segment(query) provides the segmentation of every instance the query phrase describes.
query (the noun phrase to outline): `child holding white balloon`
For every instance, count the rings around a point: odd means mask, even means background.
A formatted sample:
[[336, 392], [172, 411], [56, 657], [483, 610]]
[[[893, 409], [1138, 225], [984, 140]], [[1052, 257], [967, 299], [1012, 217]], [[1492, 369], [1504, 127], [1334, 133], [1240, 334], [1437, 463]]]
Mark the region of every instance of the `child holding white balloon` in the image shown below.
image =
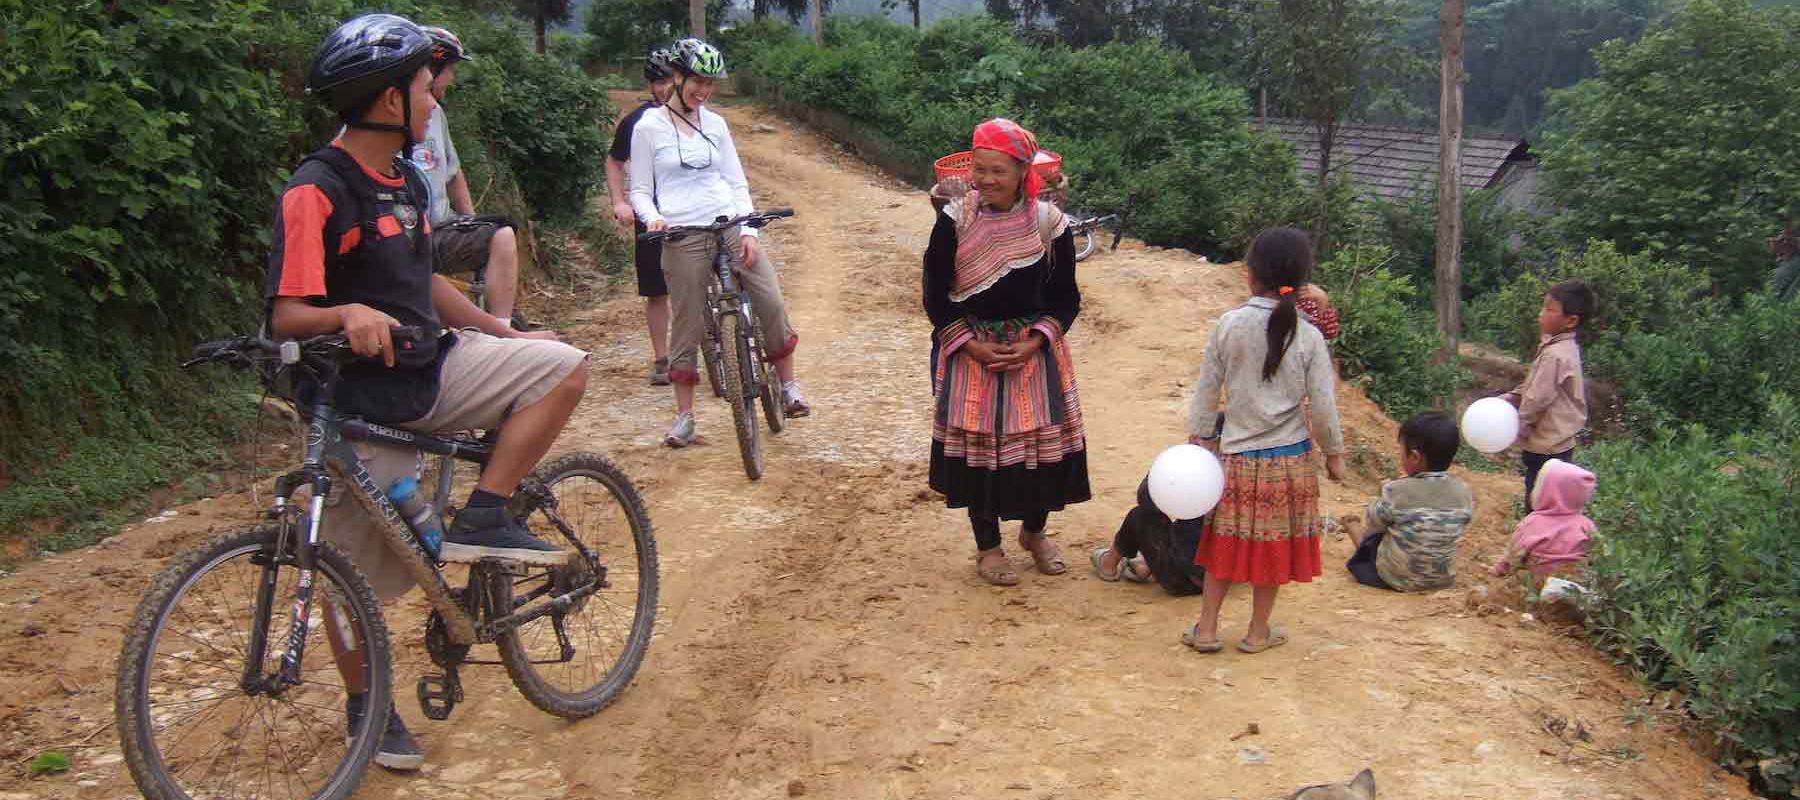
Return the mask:
[[[1195, 563], [1205, 568], [1201, 617], [1184, 633], [1183, 642], [1201, 653], [1223, 650], [1218, 634], [1219, 614], [1231, 583], [1253, 584], [1253, 611], [1246, 634], [1235, 646], [1242, 652], [1257, 653], [1287, 643], [1286, 635], [1269, 624], [1280, 585], [1308, 581], [1322, 574], [1318, 506], [1319, 485], [1311, 435], [1318, 435], [1330, 479], [1343, 480], [1343, 441], [1335, 399], [1335, 373], [1323, 334], [1297, 310], [1295, 291], [1306, 284], [1314, 263], [1308, 235], [1291, 227], [1264, 230], [1252, 243], [1247, 254], [1250, 301], [1220, 317], [1211, 334], [1189, 416], [1190, 441], [1223, 455], [1224, 493], [1200, 539]], [[1223, 391], [1229, 397], [1222, 433], [1213, 427]], [[1310, 436], [1303, 401], [1309, 401], [1312, 421]]]
[[1551, 287], [1545, 295], [1537, 320], [1542, 343], [1523, 383], [1502, 397], [1519, 409], [1519, 444], [1521, 448], [1526, 498], [1530, 497], [1540, 469], [1549, 459], [1571, 460], [1578, 433], [1587, 425], [1587, 407], [1581, 354], [1577, 336], [1585, 321], [1597, 310], [1596, 294], [1582, 281], [1566, 281]]

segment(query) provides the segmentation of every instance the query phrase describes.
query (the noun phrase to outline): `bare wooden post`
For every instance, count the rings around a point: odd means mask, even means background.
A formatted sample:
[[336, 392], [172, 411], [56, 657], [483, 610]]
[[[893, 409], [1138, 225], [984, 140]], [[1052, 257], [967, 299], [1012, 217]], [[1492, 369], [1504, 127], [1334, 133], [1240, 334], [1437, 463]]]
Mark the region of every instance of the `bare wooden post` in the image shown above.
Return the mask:
[[704, 39], [706, 35], [705, 6], [705, 0], [689, 0], [690, 24], [690, 35], [695, 38]]
[[813, 44], [821, 47], [823, 43], [823, 14], [821, 0], [809, 0], [809, 6], [812, 24], [811, 37]]
[[911, 7], [913, 26], [916, 30], [921, 29], [921, 10], [922, 0], [911, 0]]
[[1440, 146], [1435, 258], [1435, 299], [1437, 326], [1446, 359], [1455, 357], [1460, 337], [1460, 250], [1462, 230], [1462, 196], [1460, 180], [1460, 154], [1463, 131], [1463, 42], [1465, 0], [1444, 0], [1440, 22], [1441, 67]]

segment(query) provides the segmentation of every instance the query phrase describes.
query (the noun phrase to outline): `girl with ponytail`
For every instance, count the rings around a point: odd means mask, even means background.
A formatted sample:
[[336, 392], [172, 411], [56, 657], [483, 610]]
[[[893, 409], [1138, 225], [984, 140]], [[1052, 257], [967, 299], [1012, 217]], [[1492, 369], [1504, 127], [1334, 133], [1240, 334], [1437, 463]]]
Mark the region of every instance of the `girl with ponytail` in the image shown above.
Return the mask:
[[[1251, 654], [1286, 643], [1286, 635], [1269, 624], [1279, 586], [1292, 581], [1308, 582], [1322, 573], [1317, 505], [1319, 489], [1312, 435], [1318, 436], [1330, 479], [1341, 482], [1343, 442], [1335, 401], [1335, 376], [1323, 333], [1296, 307], [1314, 265], [1308, 236], [1290, 227], [1265, 230], [1254, 239], [1246, 256], [1250, 301], [1222, 316], [1213, 328], [1189, 414], [1190, 441], [1221, 455], [1226, 477], [1225, 491], [1202, 534], [1195, 562], [1206, 570], [1201, 618], [1186, 631], [1182, 641], [1204, 653], [1224, 649], [1218, 637], [1218, 616], [1231, 583], [1247, 582], [1253, 585], [1253, 608], [1247, 632], [1235, 647]], [[1222, 391], [1228, 400], [1221, 429], [1217, 423]], [[1310, 404], [1310, 434], [1304, 410]]]

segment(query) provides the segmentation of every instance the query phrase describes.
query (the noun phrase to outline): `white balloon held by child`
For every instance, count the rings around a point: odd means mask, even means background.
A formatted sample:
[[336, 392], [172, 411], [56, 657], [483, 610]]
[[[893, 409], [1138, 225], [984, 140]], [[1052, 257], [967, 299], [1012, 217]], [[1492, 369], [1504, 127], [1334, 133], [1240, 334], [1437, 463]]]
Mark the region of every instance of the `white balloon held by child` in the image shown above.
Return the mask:
[[1212, 510], [1221, 498], [1224, 487], [1223, 470], [1217, 458], [1208, 450], [1192, 444], [1181, 444], [1169, 448], [1157, 456], [1149, 472], [1149, 492], [1156, 507], [1172, 520], [1194, 519], [1203, 516]]

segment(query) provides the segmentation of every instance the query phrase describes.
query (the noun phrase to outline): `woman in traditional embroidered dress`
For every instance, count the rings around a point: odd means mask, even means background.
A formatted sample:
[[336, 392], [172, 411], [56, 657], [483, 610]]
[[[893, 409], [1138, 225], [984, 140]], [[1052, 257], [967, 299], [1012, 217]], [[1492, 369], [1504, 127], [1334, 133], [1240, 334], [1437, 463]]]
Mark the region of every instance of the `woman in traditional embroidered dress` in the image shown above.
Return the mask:
[[951, 508], [967, 508], [977, 545], [976, 572], [990, 584], [1014, 585], [1019, 579], [1001, 547], [1000, 520], [1022, 520], [1018, 544], [1029, 552], [1039, 573], [1055, 576], [1068, 570], [1062, 550], [1044, 534], [1049, 513], [1090, 498], [1083, 429], [1071, 354], [1064, 338], [1079, 310], [1073, 243], [1063, 212], [1038, 198], [1040, 179], [1029, 167], [1038, 148], [1033, 134], [1007, 119], [994, 119], [974, 129], [972, 190], [946, 204], [937, 220], [924, 260], [924, 307], [936, 330], [935, 394], [930, 483]]
[[[1330, 479], [1341, 482], [1343, 443], [1335, 401], [1335, 376], [1324, 336], [1296, 307], [1297, 287], [1304, 286], [1314, 263], [1309, 239], [1299, 230], [1278, 227], [1257, 235], [1247, 254], [1250, 301], [1222, 316], [1211, 332], [1189, 418], [1190, 440], [1223, 455], [1225, 491], [1201, 537], [1195, 562], [1206, 569], [1201, 617], [1184, 633], [1183, 643], [1204, 653], [1223, 649], [1217, 634], [1219, 612], [1232, 582], [1253, 584], [1252, 614], [1246, 636], [1235, 646], [1252, 654], [1286, 643], [1286, 635], [1269, 625], [1279, 586], [1291, 581], [1308, 582], [1321, 573], [1317, 505], [1319, 486], [1302, 400], [1310, 401], [1311, 433], [1319, 437]], [[1215, 427], [1222, 389], [1228, 397], [1222, 433]]]

